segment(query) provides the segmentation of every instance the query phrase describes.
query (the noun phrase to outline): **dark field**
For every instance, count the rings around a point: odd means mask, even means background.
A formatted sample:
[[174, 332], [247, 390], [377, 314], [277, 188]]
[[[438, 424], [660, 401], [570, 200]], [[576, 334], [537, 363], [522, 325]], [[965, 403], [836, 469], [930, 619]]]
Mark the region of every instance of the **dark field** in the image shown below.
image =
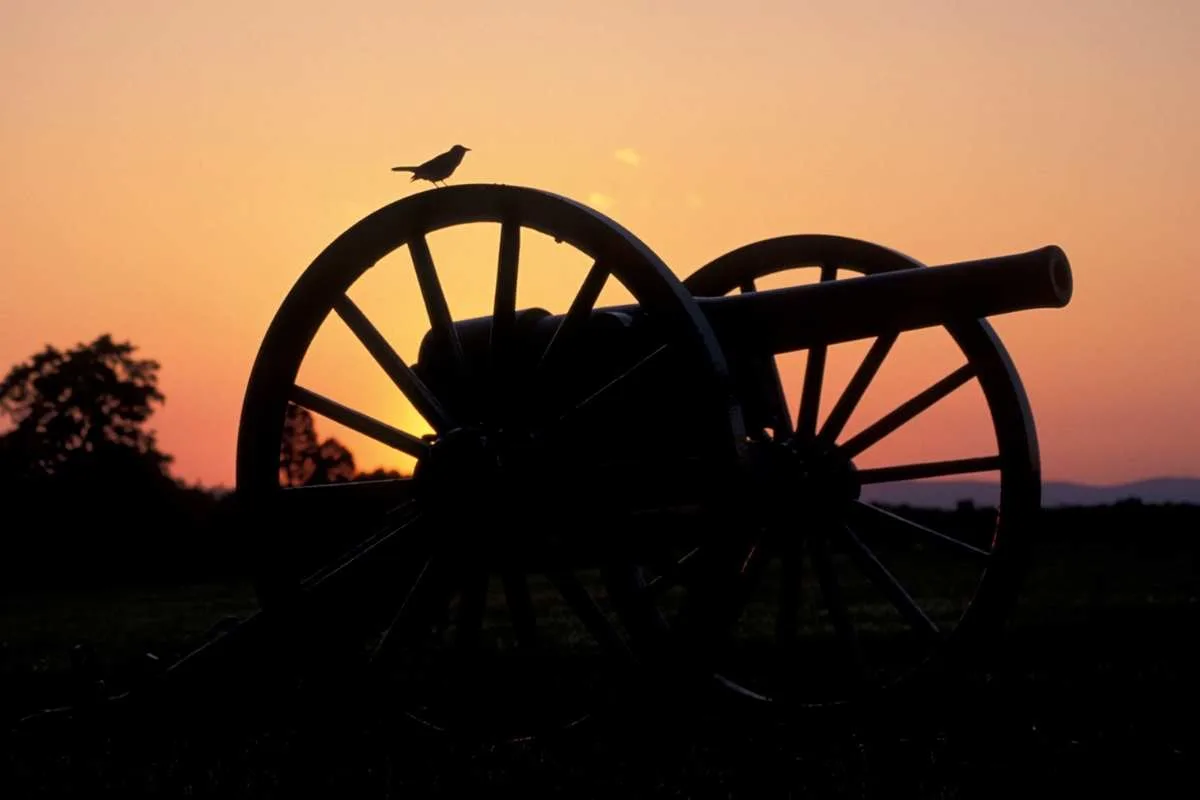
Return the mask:
[[[347, 797], [548, 795], [572, 797], [863, 797], [1082, 796], [1103, 790], [1157, 797], [1196, 795], [1197, 635], [1200, 630], [1200, 597], [1195, 539], [1182, 533], [1112, 525], [1110, 534], [1078, 529], [1074, 519], [1041, 544], [1013, 622], [989, 667], [954, 676], [942, 675], [868, 707], [774, 719], [698, 701], [676, 709], [665, 702], [619, 712], [549, 741], [492, 748], [457, 745], [404, 725], [381, 708], [361, 704], [352, 684], [333, 697], [285, 690], [258, 696], [238, 713], [220, 704], [164, 718], [99, 718], [78, 725], [56, 720], [8, 733], [0, 759], [0, 797], [277, 796]], [[224, 616], [244, 614], [255, 606], [248, 584], [34, 593], [7, 596], [0, 611], [5, 722], [36, 707], [66, 703], [71, 645], [90, 641], [103, 667], [117, 679], [146, 650], [172, 659]]]

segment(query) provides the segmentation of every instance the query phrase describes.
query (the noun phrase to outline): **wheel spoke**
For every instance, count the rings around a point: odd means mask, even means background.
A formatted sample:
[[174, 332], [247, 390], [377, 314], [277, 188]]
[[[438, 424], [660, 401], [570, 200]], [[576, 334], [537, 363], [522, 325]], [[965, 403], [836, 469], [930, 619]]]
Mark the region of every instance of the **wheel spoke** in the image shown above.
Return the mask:
[[481, 565], [473, 565], [463, 572], [460, 584], [460, 600], [456, 622], [456, 643], [459, 647], [468, 648], [478, 646], [484, 615], [486, 610], [489, 575]]
[[[795, 430], [805, 440], [810, 440], [815, 437], [823, 379], [827, 354], [827, 345], [823, 343], [810, 348], [807, 356], [800, 403]], [[835, 265], [828, 263], [822, 263], [819, 282], [832, 282], [836, 277], [837, 269]]]
[[444, 338], [450, 348], [456, 366], [461, 376], [465, 377], [466, 369], [466, 362], [458, 332], [453, 324], [453, 320], [424, 235], [418, 232], [407, 242], [419, 285], [434, 335]]
[[289, 399], [295, 404], [321, 415], [377, 441], [416, 458], [423, 458], [428, 452], [428, 444], [416, 437], [299, 386], [294, 386]]
[[775, 439], [784, 439], [791, 436], [794, 432], [793, 420], [784, 389], [778, 362], [773, 354], [767, 357], [769, 372], [767, 392], [772, 409], [771, 415], [775, 421]]
[[586, 323], [609, 276], [609, 268], [598, 259], [591, 267], [571, 305], [557, 328], [541, 358], [538, 369], [540, 373], [561, 358], [564, 348]]
[[507, 219], [502, 225], [497, 263], [497, 275], [490, 338], [490, 353], [491, 391], [494, 405], [503, 410], [508, 408], [508, 397], [505, 378], [510, 365], [516, 321], [517, 285], [520, 250], [520, 224]]
[[[770, 402], [773, 406], [772, 415], [778, 428], [776, 432], [776, 438], [786, 437], [793, 433], [792, 417], [786, 397], [776, 359], [773, 354], [766, 357], [770, 365], [770, 386], [767, 390], [770, 397]], [[756, 292], [757, 288], [753, 279], [749, 278], [742, 283], [740, 289], [743, 294]]]
[[[306, 583], [316, 587], [323, 579], [326, 574], [342, 567], [363, 553], [388, 539], [400, 528], [406, 528], [419, 515], [417, 502], [411, 498], [404, 500], [385, 513], [391, 521], [378, 529], [371, 535], [341, 553], [331, 566], [325, 566], [307, 578]], [[331, 489], [338, 487], [347, 490], [341, 495], [346, 496], [357, 504], [370, 499], [351, 491], [357, 484], [353, 483], [333, 484], [313, 488]], [[298, 498], [300, 492], [312, 491], [309, 488], [281, 489], [280, 498]], [[328, 501], [315, 497], [303, 499], [322, 503], [322, 508], [328, 508]], [[301, 507], [296, 509], [297, 513], [305, 510]]]
[[862, 516], [929, 540], [936, 544], [942, 545], [961, 555], [966, 555], [974, 559], [986, 561], [992, 557], [988, 551], [975, 546], [951, 536], [942, 533], [863, 501], [855, 501], [854, 508], [858, 509]]
[[773, 555], [764, 546], [762, 541], [751, 542], [732, 574], [727, 574], [720, 564], [714, 564], [712, 573], [702, 576], [702, 584], [695, 587], [681, 616], [684, 622], [680, 629], [685, 641], [694, 647], [698, 646], [701, 654], [713, 647], [732, 644], [737, 634], [737, 627], [747, 605], [760, 584]]
[[343, 294], [334, 305], [335, 310], [393, 382], [422, 416], [439, 433], [454, 427], [455, 423], [424, 383], [392, 348], [383, 336], [349, 297]]
[[786, 647], [794, 644], [797, 634], [799, 605], [801, 600], [802, 580], [802, 560], [803, 550], [800, 541], [787, 548], [781, 553], [781, 563], [780, 590], [778, 604], [778, 614], [776, 618], [776, 640], [779, 645]]
[[653, 566], [660, 573], [645, 583], [641, 590], [649, 594], [659, 594], [667, 591], [676, 586], [681, 586], [689, 579], [688, 574], [691, 568], [698, 564], [697, 554], [701, 551], [701, 547], [694, 547], [678, 559], [670, 560], [665, 563], [657, 563]]
[[902, 481], [997, 470], [1001, 467], [1000, 455], [992, 456], [908, 464], [889, 467], [864, 469], [857, 472], [856, 477], [861, 484], [873, 484]]
[[736, 572], [723, 581], [719, 574], [712, 577], [711, 584], [703, 588], [701, 595], [709, 598], [700, 604], [700, 614], [697, 620], [702, 631], [710, 626], [722, 636], [731, 635], [746, 606], [761, 581], [772, 556], [766, 549], [762, 541], [751, 544]]
[[535, 434], [536, 438], [545, 437], [553, 430], [560, 434], [571, 427], [581, 424], [587, 414], [602, 406], [605, 400], [619, 396], [618, 389], [622, 388], [633, 379], [645, 376], [648, 368], [663, 358], [664, 354], [668, 352], [669, 346], [664, 344], [653, 350], [650, 354], [643, 357], [619, 375], [608, 382], [572, 407], [561, 413], [553, 420], [550, 427]]
[[863, 658], [856, 631], [850, 617], [830, 555], [825, 535], [821, 534], [813, 538], [810, 543], [810, 555], [817, 578], [823, 601], [828, 611], [836, 633], [846, 653], [849, 662], [856, 676], [861, 676], [863, 665]]
[[893, 432], [948, 395], [975, 376], [974, 365], [967, 363], [909, 400], [899, 406], [846, 442], [840, 449], [846, 456], [851, 458], [861, 453]]
[[870, 548], [865, 545], [849, 526], [844, 524], [834, 528], [848, 546], [849, 552], [859, 569], [875, 584], [910, 625], [920, 634], [936, 637], [940, 634], [940, 630], [934, 621], [930, 619], [887, 568], [881, 563]]
[[514, 569], [506, 569], [501, 576], [515, 636], [519, 647], [528, 648], [534, 647], [536, 640], [536, 617], [526, 574]]
[[409, 495], [413, 486], [412, 478], [403, 478], [367, 480], [323, 484], [280, 487], [279, 500], [282, 507], [289, 510], [293, 508], [302, 509], [311, 504], [315, 507], [336, 507], [340, 504], [357, 508], [367, 504], [395, 503], [395, 507], [388, 512], [395, 511], [400, 506], [411, 502]]
[[551, 570], [547, 576], [599, 644], [613, 653], [626, 658], [632, 658], [632, 652], [620, 635], [607, 619], [592, 596], [579, 582], [574, 574], [566, 570]]
[[376, 663], [396, 641], [399, 629], [406, 627], [405, 623], [411, 618], [412, 610], [415, 604], [414, 598], [425, 582], [433, 561], [432, 557], [427, 559], [413, 580], [400, 605], [369, 656], [368, 663]]
[[841, 433], [890, 350], [898, 338], [898, 333], [891, 333], [877, 337], [827, 418], [819, 434], [822, 440], [832, 444]]
[[424, 514], [418, 513], [403, 522], [346, 551], [333, 562], [301, 581], [299, 587], [302, 594], [312, 596], [318, 593], [326, 593], [346, 584], [361, 586], [372, 582], [371, 577], [378, 577], [393, 568], [392, 559], [407, 542], [407, 534], [424, 519]]

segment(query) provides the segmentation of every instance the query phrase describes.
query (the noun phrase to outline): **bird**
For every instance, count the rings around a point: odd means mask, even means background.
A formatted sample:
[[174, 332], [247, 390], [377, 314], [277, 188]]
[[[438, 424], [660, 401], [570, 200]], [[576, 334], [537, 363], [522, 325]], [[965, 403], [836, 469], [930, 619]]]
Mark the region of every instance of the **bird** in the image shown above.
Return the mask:
[[439, 182], [444, 184], [446, 178], [450, 177], [460, 164], [464, 156], [470, 149], [460, 144], [456, 144], [448, 150], [417, 166], [398, 166], [392, 167], [392, 171], [413, 173], [411, 181], [420, 179], [429, 181], [436, 186]]

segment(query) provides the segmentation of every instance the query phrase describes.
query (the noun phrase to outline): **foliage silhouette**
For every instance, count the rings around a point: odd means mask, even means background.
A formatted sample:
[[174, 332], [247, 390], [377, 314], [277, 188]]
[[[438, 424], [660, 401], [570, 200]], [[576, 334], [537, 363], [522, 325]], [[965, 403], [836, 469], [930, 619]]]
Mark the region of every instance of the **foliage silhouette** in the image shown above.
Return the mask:
[[0, 385], [0, 413], [13, 428], [0, 439], [0, 460], [7, 475], [59, 475], [107, 461], [145, 462], [146, 467], [164, 474], [172, 458], [158, 450], [155, 433], [143, 427], [156, 407], [166, 400], [157, 387], [159, 362], [133, 357], [136, 349], [130, 342], [117, 342], [107, 333], [88, 344], [81, 344], [65, 352], [49, 345], [27, 362], [13, 367]]
[[[0, 593], [27, 588], [239, 579], [246, 576], [248, 535], [231, 492], [189, 485], [171, 474], [172, 456], [161, 451], [149, 422], [166, 399], [158, 384], [159, 361], [137, 357], [138, 348], [107, 333], [65, 350], [50, 345], [10, 369], [0, 385], [0, 478], [7, 498], [13, 498], [0, 531]], [[352, 452], [334, 438], [321, 438], [308, 411], [292, 405], [286, 419], [280, 458], [280, 482], [289, 486], [403, 477], [392, 469], [358, 473]]]
[[378, 468], [370, 472], [361, 472], [356, 475], [354, 479], [356, 481], [391, 480], [407, 477], [395, 469], [388, 469]]
[[285, 416], [280, 455], [280, 473], [281, 485], [289, 487], [351, 481], [355, 476], [355, 464], [353, 454], [333, 437], [321, 441], [315, 429], [313, 417], [309, 411], [294, 404], [289, 404]]
[[65, 351], [50, 345], [9, 370], [0, 387], [0, 420], [7, 430], [0, 438], [0, 479], [15, 499], [0, 537], [0, 577], [11, 590], [24, 586], [103, 585], [137, 580], [169, 581], [188, 572], [217, 571], [234, 551], [235, 541], [227, 535], [230, 503], [212, 492], [187, 485], [170, 475], [171, 456], [161, 451], [148, 421], [166, 398], [158, 387], [158, 361], [135, 356], [138, 348], [107, 333]]

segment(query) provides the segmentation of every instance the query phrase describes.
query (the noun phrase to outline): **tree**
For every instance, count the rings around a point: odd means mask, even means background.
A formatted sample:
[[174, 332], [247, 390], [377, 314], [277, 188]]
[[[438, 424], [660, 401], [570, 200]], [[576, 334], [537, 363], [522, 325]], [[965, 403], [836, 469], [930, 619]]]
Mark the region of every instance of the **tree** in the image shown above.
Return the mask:
[[387, 469], [380, 467], [370, 472], [361, 472], [356, 475], [354, 479], [356, 481], [396, 480], [406, 477], [401, 473], [394, 469]]
[[280, 478], [282, 485], [290, 487], [329, 483], [354, 480], [355, 475], [355, 465], [352, 453], [332, 437], [321, 441], [316, 432], [313, 417], [305, 408], [289, 403], [285, 416], [280, 453]]
[[106, 333], [89, 344], [80, 344], [65, 352], [49, 346], [28, 361], [13, 367], [0, 385], [0, 417], [6, 417], [11, 429], [0, 438], [0, 460], [5, 472], [39, 476], [54, 476], [81, 467], [109, 463], [136, 464], [139, 469], [148, 467], [164, 476], [171, 457], [158, 451], [155, 433], [143, 427], [156, 408], [166, 400], [157, 387], [159, 363], [153, 360], [133, 358], [136, 348], [130, 342], [116, 342]]

